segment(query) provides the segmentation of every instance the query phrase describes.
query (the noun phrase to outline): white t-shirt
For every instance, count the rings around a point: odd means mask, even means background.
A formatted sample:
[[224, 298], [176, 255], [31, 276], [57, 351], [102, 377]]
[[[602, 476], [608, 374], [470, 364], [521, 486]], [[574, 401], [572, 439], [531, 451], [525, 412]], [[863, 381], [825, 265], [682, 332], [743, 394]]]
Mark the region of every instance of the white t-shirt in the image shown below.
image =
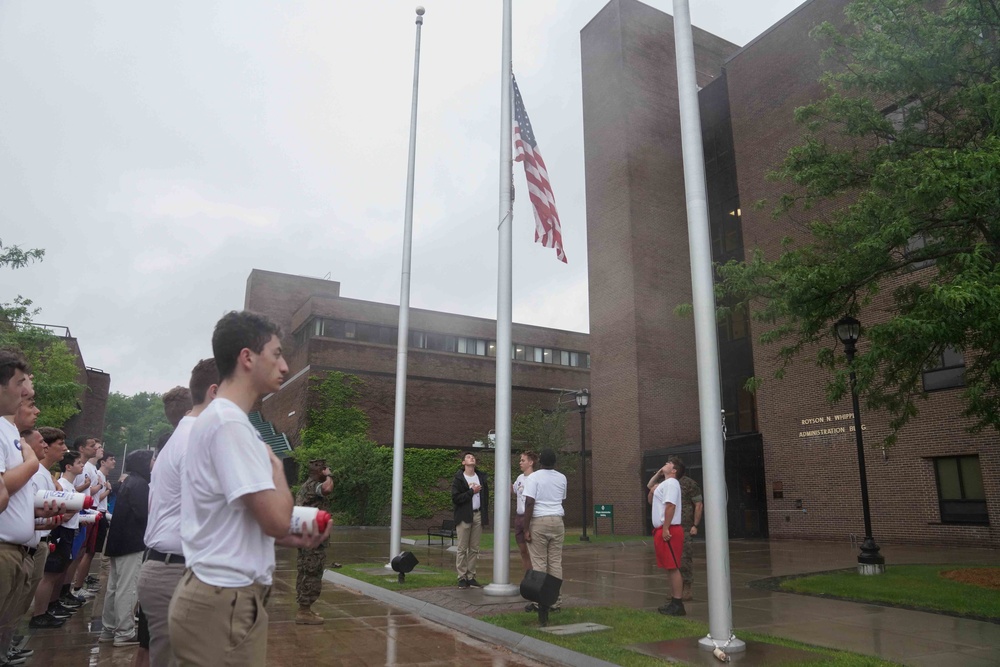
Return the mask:
[[[0, 542], [31, 546], [34, 539], [34, 492], [30, 480], [18, 492], [10, 496], [8, 506], [0, 515]], [[14, 468], [24, 462], [18, 428], [5, 418], [0, 418], [0, 472], [5, 472]]]
[[557, 471], [548, 469], [535, 470], [525, 479], [523, 495], [534, 499], [533, 518], [548, 516], [564, 516], [562, 501], [566, 499], [567, 482], [566, 477]]
[[182, 486], [181, 473], [192, 427], [196, 421], [194, 417], [185, 416], [181, 420], [160, 453], [152, 470], [149, 497], [149, 517], [144, 539], [145, 546], [164, 553], [181, 555], [183, 552], [181, 541], [181, 502]]
[[[101, 484], [101, 488], [97, 494], [98, 497], [105, 493], [106, 489], [104, 487], [107, 481], [106, 475], [99, 469], [97, 471], [97, 477]], [[97, 501], [97, 510], [105, 514], [107, 512], [108, 502], [108, 495]]]
[[75, 478], [73, 484], [78, 487], [84, 483], [85, 478], [89, 480], [88, 485], [81, 493], [92, 496], [91, 489], [98, 479], [96, 466], [88, 461], [84, 465], [83, 472]]
[[673, 478], [668, 478], [659, 484], [653, 494], [652, 511], [652, 521], [654, 529], [662, 527], [665, 505], [671, 502], [674, 506], [674, 512], [669, 525], [680, 525], [682, 520], [681, 489], [679, 482]]
[[[463, 473], [464, 477], [470, 488], [474, 485], [480, 484], [479, 475], [474, 473], [472, 476], [466, 475]], [[480, 492], [477, 492], [473, 495], [472, 504], [473, 511], [480, 510], [481, 508], [481, 503]]]
[[513, 485], [513, 489], [516, 495], [516, 514], [521, 515], [525, 514], [524, 484], [526, 477], [522, 472], [516, 479]]
[[182, 469], [181, 530], [183, 553], [187, 565], [201, 581], [209, 585], [230, 588], [247, 586], [255, 582], [270, 586], [275, 565], [274, 538], [268, 537], [241, 499], [245, 495], [275, 488], [268, 448], [250, 422], [246, 414], [234, 402], [217, 397], [196, 420], [192, 428], [184, 465]]
[[[29, 483], [32, 487], [32, 499], [38, 490], [49, 491], [56, 491], [55, 484], [52, 479], [51, 473], [40, 463], [38, 471], [34, 474]], [[51, 530], [37, 531], [36, 529], [35, 534], [34, 543], [29, 546], [36, 547], [41, 538], [49, 535]]]
[[[61, 475], [57, 480], [60, 490], [69, 492], [76, 493], [73, 483], [70, 482]], [[80, 518], [79, 512], [73, 514], [71, 519], [62, 524], [66, 529], [76, 530], [79, 528]]]

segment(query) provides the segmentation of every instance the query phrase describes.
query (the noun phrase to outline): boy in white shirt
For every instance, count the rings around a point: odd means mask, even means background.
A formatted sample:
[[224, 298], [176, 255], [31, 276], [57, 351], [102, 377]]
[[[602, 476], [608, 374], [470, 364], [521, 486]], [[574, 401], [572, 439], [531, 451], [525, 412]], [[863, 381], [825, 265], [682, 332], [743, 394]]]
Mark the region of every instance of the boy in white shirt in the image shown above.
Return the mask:
[[683, 461], [677, 457], [670, 457], [661, 470], [665, 479], [651, 493], [653, 533], [653, 539], [658, 568], [667, 570], [671, 588], [672, 600], [657, 610], [664, 615], [685, 616], [686, 612], [682, 600], [683, 580], [680, 570], [680, 565], [683, 551], [684, 533], [682, 526], [681, 486], [678, 480], [683, 477], [685, 468]]
[[329, 536], [331, 525], [322, 533], [310, 537], [289, 535], [293, 502], [282, 465], [251, 424], [247, 415], [261, 396], [279, 389], [289, 368], [282, 356], [279, 328], [263, 316], [247, 311], [226, 314], [217, 324], [212, 339], [213, 352], [221, 381], [216, 398], [199, 416], [192, 427], [182, 473], [181, 518], [181, 542], [187, 570], [176, 588], [169, 609], [170, 642], [178, 665], [224, 667], [266, 666], [268, 615], [266, 610], [275, 564], [274, 544], [302, 548], [315, 548]]

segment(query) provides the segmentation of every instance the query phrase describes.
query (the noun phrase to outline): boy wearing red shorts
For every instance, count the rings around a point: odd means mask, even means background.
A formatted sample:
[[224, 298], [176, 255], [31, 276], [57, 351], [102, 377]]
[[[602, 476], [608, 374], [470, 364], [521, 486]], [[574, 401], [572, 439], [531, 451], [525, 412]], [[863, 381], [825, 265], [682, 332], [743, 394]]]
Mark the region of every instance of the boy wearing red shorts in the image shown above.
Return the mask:
[[657, 609], [661, 614], [683, 617], [686, 613], [682, 600], [683, 579], [680, 570], [684, 538], [682, 526], [682, 513], [681, 488], [678, 480], [683, 476], [685, 468], [683, 461], [677, 457], [670, 457], [661, 470], [665, 479], [651, 492], [653, 539], [658, 567], [667, 570], [671, 588], [671, 601]]

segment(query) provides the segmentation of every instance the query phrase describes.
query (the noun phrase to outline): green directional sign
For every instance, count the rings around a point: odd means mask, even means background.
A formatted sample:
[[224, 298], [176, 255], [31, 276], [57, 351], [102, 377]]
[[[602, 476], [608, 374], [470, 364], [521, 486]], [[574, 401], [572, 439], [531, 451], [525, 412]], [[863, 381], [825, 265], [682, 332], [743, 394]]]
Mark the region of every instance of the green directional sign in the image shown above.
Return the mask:
[[612, 504], [594, 504], [594, 534], [598, 534], [597, 527], [597, 520], [600, 518], [606, 518], [611, 520], [611, 534], [614, 534], [614, 512]]

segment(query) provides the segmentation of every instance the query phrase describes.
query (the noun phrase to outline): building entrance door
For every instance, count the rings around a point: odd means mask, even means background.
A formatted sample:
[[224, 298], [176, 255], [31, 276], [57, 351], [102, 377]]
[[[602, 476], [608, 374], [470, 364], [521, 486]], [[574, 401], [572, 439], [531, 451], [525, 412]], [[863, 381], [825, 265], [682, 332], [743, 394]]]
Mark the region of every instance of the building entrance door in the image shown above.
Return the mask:
[[[725, 455], [725, 473], [728, 496], [727, 511], [729, 538], [766, 538], [768, 534], [764, 466], [762, 439], [759, 433], [727, 439]], [[703, 488], [703, 475], [702, 456], [700, 442], [645, 453], [643, 457], [643, 482], [647, 481], [665, 462], [670, 455], [677, 455], [684, 460], [687, 473]], [[652, 532], [651, 511], [646, 510], [646, 520], [647, 534]]]

